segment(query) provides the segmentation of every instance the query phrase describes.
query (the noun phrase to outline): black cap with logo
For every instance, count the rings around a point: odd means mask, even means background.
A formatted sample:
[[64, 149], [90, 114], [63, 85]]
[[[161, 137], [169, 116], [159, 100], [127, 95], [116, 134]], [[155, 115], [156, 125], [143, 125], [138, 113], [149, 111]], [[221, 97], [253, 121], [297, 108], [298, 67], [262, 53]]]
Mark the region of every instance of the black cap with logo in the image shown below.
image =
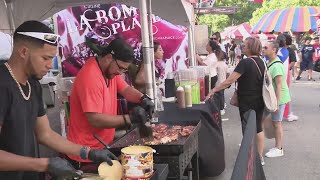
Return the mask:
[[110, 54], [117, 60], [125, 62], [130, 63], [134, 60], [134, 53], [133, 49], [125, 40], [117, 38], [117, 39], [112, 40], [109, 45], [105, 48], [104, 49], [102, 53], [102, 56], [104, 56], [108, 54]]

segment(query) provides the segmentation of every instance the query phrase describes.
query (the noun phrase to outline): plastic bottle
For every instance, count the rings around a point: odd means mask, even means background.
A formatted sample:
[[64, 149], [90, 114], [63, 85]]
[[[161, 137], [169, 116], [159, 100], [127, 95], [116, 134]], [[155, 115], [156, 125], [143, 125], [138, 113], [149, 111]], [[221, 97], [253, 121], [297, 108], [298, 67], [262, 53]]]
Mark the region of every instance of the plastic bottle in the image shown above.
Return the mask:
[[160, 111], [164, 111], [164, 108], [162, 98], [162, 92], [159, 86], [158, 85], [156, 90], [157, 92], [157, 109], [155, 110]]
[[183, 87], [179, 86], [176, 91], [176, 94], [178, 106], [180, 108], [185, 108], [186, 105], [185, 100], [185, 93]]
[[192, 107], [192, 97], [191, 86], [190, 85], [186, 85], [185, 88], [185, 101], [186, 107]]
[[66, 123], [65, 125], [66, 120], [65, 117], [66, 119], [65, 114], [65, 109], [62, 107], [60, 110], [60, 117], [61, 129], [61, 133], [62, 137], [66, 138], [67, 137], [66, 128]]
[[210, 90], [210, 80], [208, 79], [210, 79], [209, 75], [205, 75], [204, 81], [205, 83], [205, 96], [207, 96]]

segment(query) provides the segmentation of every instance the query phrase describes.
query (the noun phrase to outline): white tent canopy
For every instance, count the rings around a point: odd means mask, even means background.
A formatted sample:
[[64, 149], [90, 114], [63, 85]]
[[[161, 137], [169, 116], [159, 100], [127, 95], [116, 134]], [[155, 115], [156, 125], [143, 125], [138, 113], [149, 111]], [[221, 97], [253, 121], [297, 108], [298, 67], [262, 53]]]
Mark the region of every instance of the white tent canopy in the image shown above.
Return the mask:
[[[0, 19], [1, 17], [0, 31], [4, 31], [7, 32], [14, 28], [18, 26], [23, 22], [27, 20], [44, 20], [56, 13], [68, 7], [83, 5], [101, 4], [116, 3], [114, 2], [125, 4], [130, 6], [139, 7], [139, 0], [85, 0], [22, 0], [0, 0]], [[189, 26], [191, 21], [187, 14], [185, 8], [190, 9], [191, 4], [184, 0], [152, 0], [152, 10], [153, 14], [157, 15], [166, 20], [174, 24], [177, 24], [185, 26]], [[10, 20], [14, 21], [14, 26], [10, 28]], [[10, 9], [7, 9], [7, 7], [12, 7], [12, 13], [10, 13]], [[11, 19], [11, 14], [13, 15]]]
[[9, 24], [7, 12], [6, 4], [4, 0], [0, 0], [0, 19], [1, 17], [0, 30], [1, 32], [10, 33], [10, 29], [11, 29]]
[[[151, 98], [155, 99], [154, 96], [155, 83], [151, 80], [155, 78], [150, 77], [154, 68], [154, 64], [150, 64], [153, 60], [151, 48], [150, 41], [149, 34], [150, 28], [148, 24], [146, 16], [147, 14], [147, 9], [151, 13], [156, 15], [172, 23], [189, 27], [193, 20], [191, 14], [187, 13], [194, 9], [188, 0], [150, 0], [146, 3], [147, 0], [115, 0], [67, 0], [0, 0], [0, 21], [1, 19], [0, 31], [12, 32], [15, 28], [27, 20], [38, 20], [43, 21], [58, 12], [69, 7], [84, 5], [119, 3], [129, 5], [129, 6], [140, 7], [140, 11], [143, 11], [141, 18], [142, 24], [141, 29], [144, 31], [142, 37], [144, 50], [144, 54], [148, 56], [143, 60], [146, 68], [147, 86], [147, 93]], [[151, 4], [151, 6], [147, 7], [147, 4]], [[145, 48], [149, 48], [148, 52]]]
[[0, 32], [0, 60], [8, 60], [11, 54], [12, 50], [12, 37], [8, 34], [7, 34]]

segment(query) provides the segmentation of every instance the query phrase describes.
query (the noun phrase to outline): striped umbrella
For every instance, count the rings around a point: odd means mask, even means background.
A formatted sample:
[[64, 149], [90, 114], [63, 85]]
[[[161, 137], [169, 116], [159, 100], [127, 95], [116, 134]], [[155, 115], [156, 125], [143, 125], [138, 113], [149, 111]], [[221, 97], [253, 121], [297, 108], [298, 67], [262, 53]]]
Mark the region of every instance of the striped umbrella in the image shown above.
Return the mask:
[[288, 8], [275, 10], [265, 14], [252, 29], [253, 34], [254, 33], [265, 32], [286, 32], [290, 31], [295, 32], [301, 32], [316, 31], [316, 18], [311, 15], [315, 14], [320, 13], [320, 7], [296, 7], [294, 8]]
[[225, 37], [232, 38], [241, 39], [251, 36], [250, 31], [251, 31], [251, 27], [248, 23], [245, 23], [241, 24], [237, 26], [232, 27], [232, 29], [230, 26], [230, 30], [228, 27], [228, 29], [226, 28], [224, 32], [221, 33], [222, 38], [227, 38]]

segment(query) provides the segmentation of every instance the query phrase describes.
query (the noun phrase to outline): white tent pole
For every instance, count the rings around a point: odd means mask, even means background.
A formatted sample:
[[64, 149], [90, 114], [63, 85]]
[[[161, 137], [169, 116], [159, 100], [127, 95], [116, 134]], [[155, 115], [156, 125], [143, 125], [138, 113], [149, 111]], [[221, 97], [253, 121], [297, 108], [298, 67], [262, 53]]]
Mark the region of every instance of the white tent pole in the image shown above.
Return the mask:
[[150, 43], [149, 32], [147, 14], [147, 5], [146, 0], [139, 0], [140, 17], [141, 27], [142, 42], [143, 54], [144, 66], [145, 70], [145, 74], [146, 82], [145, 81], [146, 87], [146, 92], [149, 97], [154, 101], [155, 97], [152, 81], [152, 64], [151, 66]]
[[158, 101], [157, 97], [155, 72], [155, 65], [154, 56], [153, 33], [153, 25], [152, 18], [153, 20], [152, 11], [152, 0], [147, 0], [147, 7], [148, 21], [149, 39], [150, 44], [149, 53], [151, 65], [152, 83], [152, 88], [155, 99], [154, 101], [155, 103], [155, 110], [158, 110], [158, 105], [157, 101]]
[[196, 54], [194, 44], [195, 46], [194, 39], [194, 31], [193, 24], [191, 24], [188, 28], [188, 47], [189, 65], [192, 66], [196, 66], [195, 56]]
[[195, 44], [194, 33], [195, 26], [194, 21], [195, 23], [194, 19], [195, 19], [194, 15], [194, 11], [192, 8], [192, 11], [187, 11], [187, 13], [190, 13], [191, 19], [191, 21], [188, 28], [188, 47], [189, 65], [191, 66], [195, 66], [197, 65], [196, 60]]
[[13, 16], [13, 6], [12, 2], [13, 3], [12, 1], [8, 3], [4, 0], [4, 1], [6, 8], [8, 19], [9, 24], [10, 28], [10, 32], [11, 34], [9, 35], [13, 35], [13, 33], [15, 30], [15, 24]]

